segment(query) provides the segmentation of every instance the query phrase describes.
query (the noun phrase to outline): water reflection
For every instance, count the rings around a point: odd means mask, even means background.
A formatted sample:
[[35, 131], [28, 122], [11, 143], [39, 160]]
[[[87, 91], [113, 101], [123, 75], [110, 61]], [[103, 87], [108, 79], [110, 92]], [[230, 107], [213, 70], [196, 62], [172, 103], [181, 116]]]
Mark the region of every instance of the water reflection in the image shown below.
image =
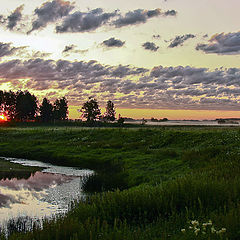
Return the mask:
[[19, 179], [15, 178], [9, 179], [5, 179], [0, 180], [0, 186], [3, 187], [7, 187], [7, 188], [16, 190], [25, 189], [38, 191], [42, 191], [44, 189], [50, 188], [56, 186], [54, 185], [59, 185], [63, 183], [72, 181], [74, 177], [72, 176], [68, 176], [60, 174], [47, 173], [39, 172], [34, 173], [36, 174], [31, 174], [31, 176], [27, 179]]
[[[35, 219], [45, 217], [49, 217], [56, 214], [64, 213], [69, 210], [69, 205], [73, 199], [75, 200], [82, 196], [81, 187], [82, 177], [87, 174], [92, 174], [92, 171], [88, 170], [81, 170], [65, 167], [54, 166], [50, 164], [45, 164], [46, 169], [41, 172], [39, 171], [34, 174], [32, 174], [26, 179], [13, 178], [1, 179], [0, 182], [0, 224], [2, 224], [11, 218], [22, 217], [28, 216]], [[31, 161], [15, 159], [4, 159], [14, 162], [22, 162], [26, 165], [31, 165]], [[42, 162], [33, 161], [35, 166], [44, 165]]]
[[13, 178], [22, 179], [22, 178], [27, 179], [31, 176], [31, 172], [27, 171], [20, 171], [22, 172], [18, 171], [17, 172], [13, 171], [9, 172], [4, 171], [0, 171], [0, 179], [4, 179], [11, 178], [9, 179]]

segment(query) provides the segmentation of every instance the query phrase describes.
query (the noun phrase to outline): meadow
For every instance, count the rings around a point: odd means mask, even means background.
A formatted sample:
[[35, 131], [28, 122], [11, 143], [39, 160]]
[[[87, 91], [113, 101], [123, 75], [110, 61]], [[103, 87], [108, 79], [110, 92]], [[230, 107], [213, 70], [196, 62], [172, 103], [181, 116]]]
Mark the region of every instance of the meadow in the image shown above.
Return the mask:
[[[115, 239], [218, 239], [240, 239], [240, 180], [239, 176], [240, 168], [240, 128], [184, 127], [143, 127], [125, 128], [121, 127], [103, 128], [88, 128], [69, 126], [46, 126], [16, 127], [0, 127], [0, 156], [18, 157], [43, 161], [62, 165], [93, 169], [97, 173], [93, 176], [88, 178], [83, 187], [88, 194], [87, 198], [77, 203], [73, 203], [72, 210], [65, 216], [60, 216], [52, 220], [45, 219], [42, 230], [36, 225], [31, 232], [20, 231], [17, 225], [8, 239]], [[6, 238], [2, 234], [2, 239]]]

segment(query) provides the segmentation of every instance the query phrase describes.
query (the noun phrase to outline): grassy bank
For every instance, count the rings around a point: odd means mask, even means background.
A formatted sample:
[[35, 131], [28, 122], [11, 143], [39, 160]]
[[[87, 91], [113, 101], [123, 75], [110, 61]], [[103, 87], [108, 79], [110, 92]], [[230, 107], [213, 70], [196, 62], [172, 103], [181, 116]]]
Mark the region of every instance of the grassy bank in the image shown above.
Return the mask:
[[0, 167], [1, 165], [0, 172], [0, 180], [8, 178], [8, 179], [15, 178], [21, 179], [22, 178], [29, 178], [31, 175], [37, 171], [41, 171], [43, 169], [39, 167], [37, 167], [25, 166], [7, 161], [0, 158]]
[[[92, 194], [85, 200], [77, 204], [67, 216], [50, 222], [46, 221], [43, 231], [36, 228], [33, 232], [22, 234], [12, 235], [10, 239], [240, 239], [240, 217], [240, 182], [239, 178], [240, 162], [240, 131], [236, 128], [189, 128], [185, 127], [171, 128], [142, 128], [126, 129], [122, 128], [106, 129], [91, 128], [85, 129], [74, 127], [55, 127], [41, 128], [0, 128], [0, 155], [40, 160], [56, 164], [88, 168], [96, 170], [98, 174], [95, 180], [91, 178], [87, 184], [87, 189], [122, 189], [114, 191]], [[190, 222], [195, 219], [199, 222]]]

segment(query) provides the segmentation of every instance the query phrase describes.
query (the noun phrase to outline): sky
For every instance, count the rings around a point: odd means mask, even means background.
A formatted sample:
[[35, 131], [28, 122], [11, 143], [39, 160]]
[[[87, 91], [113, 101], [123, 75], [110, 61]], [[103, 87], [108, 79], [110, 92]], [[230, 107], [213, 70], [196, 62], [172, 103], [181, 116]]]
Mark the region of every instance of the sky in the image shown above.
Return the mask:
[[89, 97], [93, 97], [97, 99], [103, 111], [108, 100], [113, 101], [118, 113], [126, 117], [141, 118], [198, 119], [213, 119], [223, 117], [240, 117], [240, 35], [239, 18], [240, 0], [234, 0], [147, 0], [123, 0], [119, 1], [107, 0], [33, 0], [13, 0], [4, 2], [4, 6], [0, 10], [0, 90], [28, 90], [37, 96], [41, 104], [42, 97], [46, 97], [53, 102], [57, 98], [65, 96], [69, 103], [69, 118], [79, 118], [80, 114], [78, 110]]

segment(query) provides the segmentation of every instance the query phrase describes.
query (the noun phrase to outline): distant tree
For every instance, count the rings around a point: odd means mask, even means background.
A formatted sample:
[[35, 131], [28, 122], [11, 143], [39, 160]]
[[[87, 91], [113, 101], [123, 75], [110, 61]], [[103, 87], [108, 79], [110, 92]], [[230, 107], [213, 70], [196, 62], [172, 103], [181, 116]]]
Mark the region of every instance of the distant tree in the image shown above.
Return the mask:
[[60, 98], [62, 99], [56, 99], [56, 100], [53, 107], [53, 114], [54, 120], [66, 120], [68, 117], [68, 103], [65, 97]]
[[37, 98], [33, 95], [31, 94], [27, 91], [18, 91], [16, 94], [16, 106], [15, 110], [16, 110], [15, 114], [15, 118], [20, 121], [23, 121], [32, 120], [35, 118], [38, 108], [37, 102]]
[[147, 120], [143, 118], [142, 117], [141, 124], [141, 125], [145, 125], [147, 122]]
[[159, 122], [165, 122], [169, 120], [166, 118], [162, 118], [164, 119], [160, 119]]
[[113, 102], [109, 100], [107, 103], [106, 107], [106, 111], [104, 115], [104, 119], [106, 119], [106, 121], [113, 121], [117, 118], [115, 116], [116, 112], [115, 109], [114, 104]]
[[151, 119], [151, 122], [158, 122], [158, 119], [155, 119], [153, 116]]
[[86, 118], [88, 122], [93, 122], [100, 118], [101, 113], [97, 100], [93, 98], [89, 98], [89, 100], [83, 104], [83, 107], [81, 109], [82, 114], [82, 118]]
[[40, 109], [40, 119], [44, 122], [49, 122], [53, 120], [53, 106], [47, 98], [44, 98], [41, 105], [39, 111]]
[[0, 113], [4, 114], [9, 120], [13, 120], [15, 116], [16, 104], [16, 94], [14, 92], [10, 91], [9, 92], [5, 91], [0, 91]]
[[123, 117], [121, 117], [120, 113], [117, 121], [119, 123], [117, 124], [123, 125], [123, 124], [125, 120]]

